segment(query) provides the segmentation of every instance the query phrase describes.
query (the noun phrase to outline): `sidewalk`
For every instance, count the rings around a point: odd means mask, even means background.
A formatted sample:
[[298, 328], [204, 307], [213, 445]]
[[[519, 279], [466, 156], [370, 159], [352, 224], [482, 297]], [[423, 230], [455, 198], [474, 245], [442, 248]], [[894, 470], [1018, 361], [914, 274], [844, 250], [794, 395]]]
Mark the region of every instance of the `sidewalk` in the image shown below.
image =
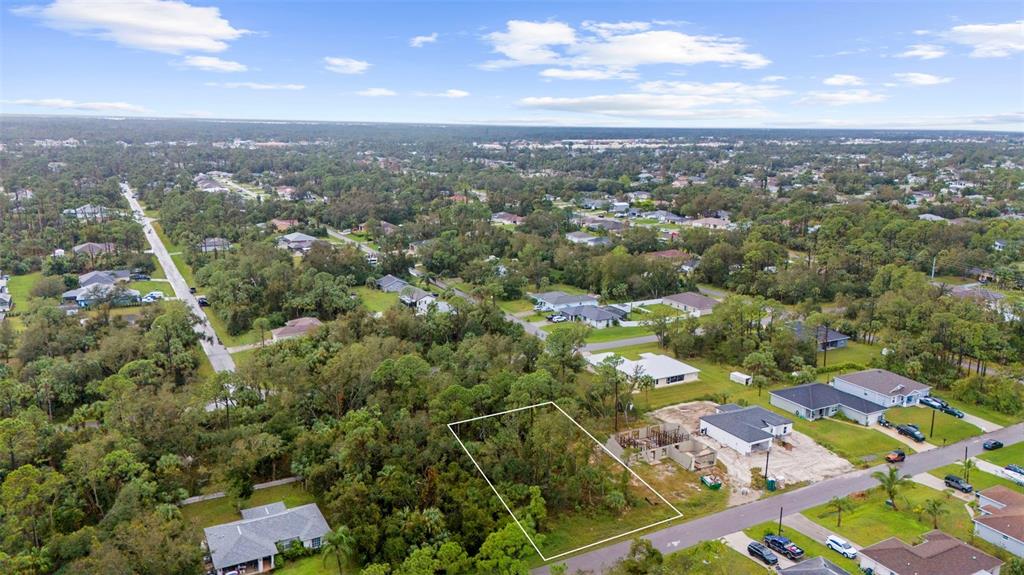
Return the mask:
[[[783, 527], [792, 529], [797, 531], [824, 545], [827, 538], [835, 533], [811, 520], [800, 513], [794, 513], [783, 517]], [[844, 537], [855, 549], [860, 550], [861, 546], [855, 542]]]

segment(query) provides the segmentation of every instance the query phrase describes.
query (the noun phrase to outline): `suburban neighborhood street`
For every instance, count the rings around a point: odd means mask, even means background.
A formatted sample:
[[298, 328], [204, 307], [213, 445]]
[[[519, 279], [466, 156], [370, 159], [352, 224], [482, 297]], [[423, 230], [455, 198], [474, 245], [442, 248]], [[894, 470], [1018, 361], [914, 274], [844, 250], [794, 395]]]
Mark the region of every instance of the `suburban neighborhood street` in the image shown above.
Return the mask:
[[[859, 470], [769, 498], [763, 499], [684, 523], [658, 530], [645, 536], [660, 552], [669, 553], [685, 549], [702, 541], [721, 538], [754, 525], [778, 519], [780, 510], [787, 514], [797, 513], [827, 502], [834, 497], [840, 497], [875, 487], [878, 482], [871, 477], [872, 472], [886, 469], [883, 464], [867, 469]], [[969, 457], [983, 453], [982, 443], [989, 439], [998, 439], [1008, 446], [1024, 441], [1024, 424], [1017, 424], [954, 444], [911, 455], [899, 467], [902, 474], [912, 476], [959, 461], [964, 457], [966, 446]], [[570, 573], [580, 570], [588, 570], [598, 573], [610, 567], [627, 553], [631, 543], [628, 538], [620, 542], [572, 557], [564, 561]], [[537, 575], [550, 573], [545, 565], [532, 571]]]
[[200, 321], [194, 328], [200, 335], [200, 342], [214, 370], [218, 372], [235, 370], [235, 364], [228, 350], [217, 338], [215, 331], [184, 278], [175, 265], [168, 251], [153, 228], [151, 218], [147, 217], [132, 190], [126, 183], [121, 183], [121, 189], [123, 194], [129, 203], [133, 212], [144, 228], [145, 236], [164, 271], [177, 299], [184, 302]]

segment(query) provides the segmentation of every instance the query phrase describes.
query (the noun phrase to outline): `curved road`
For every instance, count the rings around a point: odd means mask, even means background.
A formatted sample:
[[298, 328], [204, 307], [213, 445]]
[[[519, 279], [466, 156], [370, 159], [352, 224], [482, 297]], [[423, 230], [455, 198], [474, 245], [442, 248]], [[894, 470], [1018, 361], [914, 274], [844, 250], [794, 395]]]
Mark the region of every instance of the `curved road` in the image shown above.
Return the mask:
[[[779, 517], [780, 508], [787, 514], [799, 513], [809, 508], [826, 503], [830, 499], [873, 488], [878, 484], [870, 475], [875, 471], [884, 470], [884, 464], [867, 469], [855, 471], [769, 498], [730, 508], [721, 512], [658, 530], [644, 536], [661, 552], [669, 553], [690, 547], [702, 541], [718, 539], [732, 533]], [[902, 474], [912, 476], [962, 460], [966, 449], [970, 457], [983, 453], [982, 444], [986, 439], [998, 439], [1008, 446], [1024, 441], [1024, 424], [1016, 424], [944, 447], [911, 455], [899, 466]], [[618, 543], [586, 552], [553, 564], [564, 562], [570, 573], [579, 570], [601, 573], [627, 554], [632, 541], [625, 539]], [[545, 565], [532, 571], [536, 575], [545, 575], [550, 572]]]
[[199, 305], [195, 296], [191, 293], [187, 283], [175, 265], [169, 253], [152, 226], [152, 219], [146, 216], [133, 191], [126, 183], [121, 183], [121, 189], [137, 220], [142, 224], [147, 240], [164, 271], [177, 299], [185, 303], [200, 321], [194, 328], [200, 335], [200, 342], [214, 370], [218, 372], [235, 370], [235, 364], [226, 347], [220, 343], [205, 313]]

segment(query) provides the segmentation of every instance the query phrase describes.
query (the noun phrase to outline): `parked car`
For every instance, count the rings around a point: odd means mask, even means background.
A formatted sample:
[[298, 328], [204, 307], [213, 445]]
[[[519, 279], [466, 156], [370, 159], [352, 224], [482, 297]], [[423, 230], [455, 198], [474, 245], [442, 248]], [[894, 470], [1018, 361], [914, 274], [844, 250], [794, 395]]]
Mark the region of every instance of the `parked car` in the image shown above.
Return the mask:
[[753, 542], [748, 545], [747, 551], [749, 555], [758, 559], [770, 566], [778, 564], [778, 559], [774, 553], [766, 547], [760, 543]]
[[1020, 474], [1024, 474], [1024, 467], [1016, 464], [1009, 464], [1004, 468], [1010, 471]]
[[790, 540], [786, 537], [779, 535], [766, 535], [763, 540], [765, 544], [772, 550], [779, 553], [792, 560], [797, 560], [804, 556], [804, 551]]
[[191, 294], [195, 294], [197, 290], [194, 286], [190, 286], [189, 289], [189, 290]]
[[988, 440], [983, 443], [983, 449], [988, 450], [994, 450], [1002, 448], [1004, 445], [1001, 441], [995, 440]]
[[941, 410], [944, 406], [942, 401], [936, 398], [932, 397], [924, 397], [919, 400], [920, 405], [921, 404], [932, 408]]
[[907, 424], [896, 425], [896, 429], [899, 434], [909, 437], [919, 443], [924, 442], [926, 438], [924, 434], [920, 432], [916, 425]]
[[886, 428], [891, 428], [893, 427], [892, 423], [887, 420], [884, 416], [885, 415], [880, 415], [878, 419], [878, 424], [883, 427]]
[[567, 321], [569, 319], [565, 316], [560, 314], [553, 314], [548, 316], [547, 315], [547, 319], [553, 323], [559, 323]]
[[944, 481], [946, 486], [966, 493], [970, 493], [973, 491], [973, 487], [962, 478], [955, 475], [950, 474], [945, 476]]
[[947, 405], [939, 409], [943, 412], [958, 418], [963, 418], [965, 413], [960, 410]]
[[830, 535], [825, 542], [826, 547], [835, 551], [848, 558], [852, 559], [856, 558], [858, 552], [849, 542], [835, 535]]
[[133, 273], [128, 277], [133, 281], [150, 281], [152, 276], [143, 273]]
[[210, 305], [206, 296], [198, 296], [197, 298], [197, 302], [200, 307], [207, 307]]
[[904, 451], [900, 450], [894, 450], [887, 454], [885, 457], [886, 462], [891, 463], [897, 463], [902, 462], [906, 459], [906, 455]]

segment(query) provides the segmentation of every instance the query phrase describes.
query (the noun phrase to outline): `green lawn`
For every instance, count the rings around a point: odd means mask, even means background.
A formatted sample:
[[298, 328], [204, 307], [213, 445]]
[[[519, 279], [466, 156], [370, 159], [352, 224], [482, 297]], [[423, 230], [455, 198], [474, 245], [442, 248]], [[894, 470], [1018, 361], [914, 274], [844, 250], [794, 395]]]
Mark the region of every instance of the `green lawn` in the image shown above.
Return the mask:
[[195, 279], [192, 273], [190, 266], [186, 263], [184, 254], [178, 254], [174, 255], [171, 255], [171, 259], [187, 284], [191, 287], [195, 287], [196, 285]]
[[822, 365], [823, 360], [827, 360], [827, 365], [834, 365], [842, 363], [855, 363], [866, 367], [870, 366], [871, 360], [875, 358], [880, 358], [882, 346], [854, 342], [850, 341], [845, 349], [831, 350], [827, 352], [827, 359], [825, 353], [821, 352], [817, 353], [818, 365]]
[[[205, 308], [205, 312], [210, 322], [222, 344], [228, 347], [232, 347], [257, 343], [261, 340], [259, 331], [254, 329], [235, 335], [231, 335], [228, 331], [227, 327], [222, 318], [211, 308]], [[271, 334], [264, 332], [264, 337], [269, 338]]]
[[653, 314], [661, 313], [668, 316], [675, 316], [684, 315], [682, 311], [668, 305], [662, 304], [650, 304], [642, 307], [650, 313], [638, 312], [631, 315], [630, 319], [638, 321], [642, 321], [645, 319], [650, 319], [655, 315]]
[[642, 353], [650, 353], [671, 355], [668, 351], [664, 349], [656, 342], [651, 343], [628, 346], [607, 350], [603, 352], [613, 352], [627, 359], [637, 360]]
[[[585, 341], [588, 343], [598, 343], [614, 341], [630, 338], [643, 336], [652, 334], [651, 330], [645, 326], [613, 326], [601, 329], [592, 329]], [[541, 328], [550, 333], [565, 326], [565, 324], [553, 324]]]
[[[983, 432], [975, 426], [953, 416], [925, 407], [904, 407], [902, 408], [890, 408], [886, 413], [886, 419], [895, 424], [908, 423], [917, 424], [922, 432], [926, 435], [928, 442], [937, 445], [943, 445], [979, 435]], [[934, 433], [931, 425], [934, 414]]]
[[1007, 464], [1016, 464], [1024, 466], [1024, 443], [1018, 443], [997, 450], [985, 452], [978, 457], [981, 459], [990, 462], [1004, 468]]
[[[997, 476], [976, 468], [971, 470], [968, 480], [977, 492], [995, 486], [1000, 485], [1016, 491], [1024, 493], [1024, 487], [1002, 477]], [[962, 464], [956, 463], [931, 470], [929, 473], [941, 479], [950, 474], [965, 477]]]
[[533, 310], [534, 304], [530, 301], [523, 299], [516, 299], [518, 300], [499, 301], [498, 306], [505, 312], [514, 314]]
[[161, 265], [155, 255], [150, 257], [154, 266], [154, 271], [150, 274], [151, 278], [156, 279], [166, 279], [166, 275], [165, 271]]
[[141, 296], [144, 296], [152, 291], [157, 291], [163, 293], [165, 297], [175, 296], [173, 290], [169, 282], [151, 281], [131, 281], [128, 285], [129, 288], [139, 291]]
[[151, 224], [158, 237], [166, 248], [168, 252], [172, 253], [181, 251], [181, 248], [171, 241], [163, 229], [161, 224], [158, 222], [152, 222]]
[[1015, 416], [996, 411], [986, 406], [969, 403], [953, 399], [945, 395], [932, 393], [932, 395], [940, 398], [947, 402], [951, 406], [967, 413], [1004, 427], [1020, 422], [1024, 417], [1020, 414]]
[[394, 306], [399, 301], [399, 297], [397, 293], [390, 293], [364, 286], [353, 289], [360, 297], [364, 306], [372, 312], [382, 312]]
[[[182, 515], [186, 520], [192, 521], [201, 528], [242, 519], [230, 496], [217, 499], [188, 505], [181, 507]], [[288, 508], [314, 502], [314, 497], [303, 489], [300, 482], [283, 485], [254, 491], [252, 497], [241, 505], [241, 508], [255, 507], [283, 500]]]
[[[332, 555], [325, 558], [319, 553], [316, 554], [293, 561], [285, 563], [279, 554], [275, 559], [275, 563], [276, 567], [274, 571], [275, 575], [339, 575], [336, 560]], [[359, 571], [355, 569], [345, 571], [353, 574]]]
[[243, 367], [252, 361], [255, 354], [258, 350], [258, 348], [254, 348], [230, 354], [237, 367]]
[[841, 527], [837, 527], [835, 515], [828, 509], [827, 504], [812, 508], [804, 512], [805, 516], [826, 528], [862, 546], [871, 545], [893, 536], [898, 537], [909, 544], [914, 544], [919, 536], [933, 529], [931, 518], [914, 510], [930, 499], [939, 499], [945, 502], [948, 513], [939, 518], [939, 529], [967, 541], [973, 529], [972, 521], [962, 502], [948, 494], [913, 482], [900, 489], [896, 499], [899, 510], [894, 510], [885, 504], [887, 497], [879, 487], [851, 496], [854, 502], [854, 509], [843, 514]]
[[977, 280], [965, 278], [957, 276], [936, 276], [932, 281], [940, 283], [944, 283], [950, 285], [963, 285], [975, 282]]
[[[767, 572], [764, 566], [756, 562], [749, 557], [717, 541], [709, 541], [704, 544], [668, 555], [665, 561], [671, 570], [675, 562], [685, 558], [690, 560], [687, 564], [692, 563], [695, 558], [700, 564], [699, 571], [700, 575], [763, 575]], [[683, 574], [682, 570], [672, 571], [668, 571]], [[688, 571], [685, 573], [694, 573], [694, 571]], [[710, 550], [710, 554], [706, 550]]]
[[881, 462], [888, 452], [899, 449], [909, 454], [915, 451], [895, 439], [876, 430], [855, 424], [829, 419], [810, 421], [794, 418], [794, 429], [809, 436], [816, 442], [859, 467], [869, 467]]
[[561, 283], [551, 284], [542, 290], [543, 292], [560, 291], [570, 295], [583, 295], [588, 294], [587, 290], [567, 284]]
[[33, 273], [22, 275], [14, 275], [10, 276], [8, 284], [8, 289], [14, 301], [15, 307], [21, 304], [26, 304], [31, 298], [30, 291], [35, 284], [42, 276], [42, 272], [33, 272]]
[[[852, 574], [860, 572], [858, 562], [847, 558], [829, 549], [821, 542], [812, 539], [803, 533], [783, 525], [783, 535], [788, 538], [805, 552], [804, 557], [809, 559], [818, 556], [822, 556]], [[745, 529], [744, 533], [749, 537], [760, 542], [766, 534], [778, 534], [778, 522], [767, 522]]]

